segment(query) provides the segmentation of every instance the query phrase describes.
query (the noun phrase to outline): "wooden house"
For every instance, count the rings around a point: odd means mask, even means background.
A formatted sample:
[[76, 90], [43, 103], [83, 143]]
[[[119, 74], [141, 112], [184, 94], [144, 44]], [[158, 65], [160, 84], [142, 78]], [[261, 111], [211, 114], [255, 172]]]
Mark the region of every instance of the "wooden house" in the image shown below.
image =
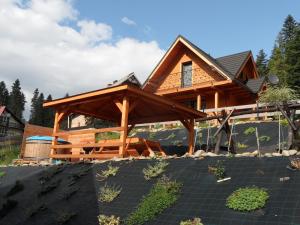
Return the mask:
[[5, 106], [0, 106], [0, 143], [3, 143], [7, 141], [12, 141], [16, 140], [17, 141], [22, 139], [23, 132], [24, 130], [24, 126], [25, 126], [22, 120], [18, 118]]
[[241, 105], [254, 104], [257, 100], [259, 91], [264, 87], [265, 79], [259, 76], [251, 51], [247, 51], [225, 56], [218, 58], [214, 58], [199, 48], [182, 36], [177, 38], [146, 80], [143, 86], [143, 90], [149, 92], [160, 95], [184, 104], [195, 109], [200, 110], [213, 109]]

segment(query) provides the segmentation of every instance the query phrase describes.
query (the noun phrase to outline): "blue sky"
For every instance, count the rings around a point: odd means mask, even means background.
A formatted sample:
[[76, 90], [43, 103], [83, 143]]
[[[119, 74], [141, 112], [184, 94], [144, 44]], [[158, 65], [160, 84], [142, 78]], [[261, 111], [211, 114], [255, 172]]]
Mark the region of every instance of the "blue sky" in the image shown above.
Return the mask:
[[[150, 1], [134, 0], [129, 1], [115, 0], [106, 1], [88, 0], [76, 0], [75, 7], [80, 11], [81, 17], [90, 18], [110, 24], [114, 29], [115, 34], [122, 36], [129, 36], [137, 38], [141, 40], [156, 40], [162, 49], [167, 49], [178, 34], [182, 34], [191, 41], [207, 52], [214, 56], [220, 56], [250, 49], [256, 55], [259, 49], [263, 48], [269, 56], [274, 44], [275, 39], [282, 26], [283, 21], [288, 14], [291, 14], [295, 19], [299, 20], [300, 16], [300, 1], [286, 0], [287, 1], [273, 0], [254, 0], [250, 1], [232, 0], [220, 1], [222, 0], [199, 1], [195, 0], [179, 1], [166, 0], [162, 1], [154, 0]], [[119, 18], [127, 17], [136, 22], [137, 26], [126, 26]], [[146, 27], [151, 29], [145, 32]]]
[[141, 0], [0, 0], [0, 81], [4, 81], [9, 88], [17, 78], [21, 81], [22, 89], [26, 96], [27, 103], [25, 117], [29, 116], [30, 102], [34, 89], [38, 88], [46, 97], [49, 93], [55, 98], [63, 97], [67, 92], [71, 95], [104, 87], [108, 84], [134, 71], [140, 81], [144, 82], [157, 63], [178, 35], [182, 35], [211, 55], [217, 57], [247, 50], [252, 50], [255, 57], [259, 49], [264, 49], [269, 56], [276, 37], [282, 26], [284, 20], [289, 13], [300, 22], [300, 1], [292, 0], [254, 0], [250, 1], [234, 0], [212, 0], [208, 1], [192, 0], [183, 1], [159, 0], [145, 1]]

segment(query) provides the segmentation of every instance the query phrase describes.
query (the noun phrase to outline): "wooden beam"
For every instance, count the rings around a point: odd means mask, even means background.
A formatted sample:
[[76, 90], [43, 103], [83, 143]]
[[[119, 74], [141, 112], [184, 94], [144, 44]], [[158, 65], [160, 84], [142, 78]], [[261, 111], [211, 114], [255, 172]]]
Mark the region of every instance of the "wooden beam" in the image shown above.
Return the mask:
[[114, 102], [116, 106], [117, 106], [121, 113], [122, 111], [122, 104], [119, 100], [115, 99]]
[[123, 98], [122, 110], [121, 125], [124, 129], [124, 130], [120, 132], [120, 142], [122, 143], [120, 147], [119, 148], [119, 154], [122, 158], [123, 157], [125, 156], [126, 142], [126, 141], [128, 133], [128, 122], [129, 104], [129, 100], [127, 96], [125, 95]]
[[189, 121], [190, 125], [189, 133], [188, 146], [189, 144], [188, 149], [188, 151], [191, 156], [194, 152], [195, 140], [194, 134], [195, 136], [194, 125], [194, 119], [192, 119]]
[[214, 99], [215, 109], [219, 108], [219, 93], [217, 90], [215, 93]]
[[201, 103], [202, 105], [201, 100], [201, 96], [199, 93], [197, 96], [197, 110], [200, 111], [201, 111], [201, 106], [202, 108]]
[[132, 124], [128, 129], [128, 135], [130, 133], [135, 126], [135, 124]]
[[109, 159], [119, 155], [116, 153], [106, 153], [102, 152], [104, 153], [94, 154], [60, 154], [50, 155], [50, 158], [63, 159], [78, 159], [82, 158], [87, 159]]
[[[54, 124], [53, 131], [53, 135], [52, 134], [53, 139], [51, 143], [51, 145], [52, 147], [56, 145], [57, 144], [58, 136], [55, 136], [54, 134], [58, 132], [59, 130], [59, 122], [58, 118], [59, 116], [59, 112], [56, 111], [55, 114]], [[55, 153], [55, 152], [53, 148], [50, 151], [50, 155], [56, 154]], [[50, 158], [51, 160], [51, 157]]]
[[83, 134], [96, 133], [110, 132], [115, 131], [121, 131], [125, 129], [122, 127], [111, 127], [109, 128], [93, 129], [86, 129], [70, 131], [60, 132], [55, 133], [54, 135], [56, 136], [73, 135]]
[[224, 126], [227, 122], [231, 116], [235, 109], [233, 109], [227, 116], [223, 121], [220, 121], [218, 118], [219, 122], [223, 122], [219, 124], [221, 125], [220, 126], [213, 136], [214, 137], [216, 137], [221, 131], [224, 127]]
[[282, 114], [287, 120], [290, 126], [291, 126], [294, 131], [298, 130], [297, 129], [297, 128], [293, 122], [291, 121], [289, 117], [286, 113], [281, 106], [278, 106], [278, 107]]
[[136, 107], [139, 102], [139, 100], [137, 100], [132, 103], [130, 103], [129, 112], [129, 113]]
[[109, 140], [109, 141], [98, 143], [87, 143], [69, 144], [57, 144], [50, 147], [53, 149], [69, 149], [74, 148], [95, 147], [117, 147], [123, 145], [121, 144], [124, 144], [119, 141], [115, 141]]

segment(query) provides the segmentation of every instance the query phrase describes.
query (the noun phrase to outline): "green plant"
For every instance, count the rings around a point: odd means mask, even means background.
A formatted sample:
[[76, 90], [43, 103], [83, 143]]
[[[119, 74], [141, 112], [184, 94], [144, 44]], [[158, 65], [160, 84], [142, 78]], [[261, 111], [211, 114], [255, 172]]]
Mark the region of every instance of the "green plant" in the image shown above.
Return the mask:
[[237, 144], [237, 148], [240, 149], [244, 149], [248, 147], [248, 145], [238, 142]]
[[214, 166], [208, 166], [208, 170], [211, 174], [212, 172], [218, 180], [225, 178], [225, 167], [222, 162], [223, 161], [218, 160], [216, 165]]
[[109, 216], [103, 215], [99, 215], [98, 217], [99, 225], [118, 225], [122, 222], [120, 222], [120, 217], [117, 217], [113, 215]]
[[104, 186], [100, 188], [99, 201], [104, 202], [111, 202], [121, 193], [122, 189], [121, 187], [117, 186], [110, 186], [106, 184]]
[[194, 218], [193, 220], [188, 220], [182, 221], [181, 220], [180, 225], [203, 225], [203, 223], [202, 223], [200, 218]]
[[147, 180], [151, 180], [149, 179], [157, 177], [160, 175], [164, 172], [169, 163], [165, 161], [157, 161], [153, 166], [148, 164], [148, 167], [143, 169], [144, 178]]
[[153, 186], [148, 195], [144, 197], [140, 203], [135, 211], [129, 215], [129, 216], [126, 220], [126, 225], [141, 225], [148, 221], [152, 219], [157, 215], [161, 213], [166, 209], [172, 205], [177, 201], [182, 184], [171, 180], [168, 177], [164, 176], [159, 179], [157, 183]]
[[173, 132], [164, 140], [167, 140], [175, 138], [176, 136], [174, 132]]
[[156, 135], [156, 132], [149, 132], [149, 137], [147, 137], [151, 140], [154, 140]]
[[239, 211], [251, 211], [262, 208], [265, 206], [267, 200], [268, 200], [269, 196], [266, 190], [266, 189], [253, 186], [254, 187], [250, 187], [240, 188], [232, 193], [227, 199], [227, 201], [226, 206], [234, 210]]
[[280, 125], [286, 127], [289, 125], [288, 120], [287, 119], [283, 119], [281, 120], [280, 121]]
[[108, 164], [107, 168], [106, 170], [102, 170], [101, 173], [97, 173], [97, 175], [96, 175], [99, 179], [101, 181], [106, 179], [110, 176], [115, 176], [117, 173], [119, 169], [119, 167], [115, 167], [110, 164], [112, 163]]
[[17, 180], [12, 188], [7, 192], [6, 197], [7, 197], [17, 194], [17, 193], [22, 191], [24, 189], [24, 185], [18, 180]]
[[6, 172], [4, 171], [0, 171], [0, 178], [4, 177], [6, 174]]
[[245, 135], [249, 135], [255, 133], [256, 132], [256, 128], [254, 127], [248, 127], [244, 132]]
[[266, 142], [270, 141], [271, 138], [268, 136], [264, 135], [259, 137], [259, 141]]
[[18, 158], [19, 156], [20, 150], [20, 146], [14, 145], [8, 145], [10, 146], [0, 148], [0, 165], [7, 165], [11, 164], [13, 160]]
[[282, 86], [284, 87], [278, 87], [268, 86], [267, 89], [259, 93], [259, 101], [264, 103], [277, 104], [294, 100], [298, 99], [298, 96], [296, 91], [288, 87]]

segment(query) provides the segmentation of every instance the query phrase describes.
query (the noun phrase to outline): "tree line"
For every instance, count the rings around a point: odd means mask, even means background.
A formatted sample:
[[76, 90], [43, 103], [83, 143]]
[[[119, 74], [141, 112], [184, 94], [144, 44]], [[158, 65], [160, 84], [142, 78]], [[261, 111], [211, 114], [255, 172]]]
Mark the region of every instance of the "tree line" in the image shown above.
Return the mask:
[[263, 49], [260, 50], [256, 58], [256, 63], [258, 72], [261, 76], [265, 76], [271, 74], [277, 75], [280, 82], [280, 86], [289, 87], [295, 90], [300, 94], [300, 87], [299, 89], [300, 81], [300, 24], [289, 14], [284, 21], [282, 28], [277, 37], [275, 41], [273, 49], [269, 59]]

